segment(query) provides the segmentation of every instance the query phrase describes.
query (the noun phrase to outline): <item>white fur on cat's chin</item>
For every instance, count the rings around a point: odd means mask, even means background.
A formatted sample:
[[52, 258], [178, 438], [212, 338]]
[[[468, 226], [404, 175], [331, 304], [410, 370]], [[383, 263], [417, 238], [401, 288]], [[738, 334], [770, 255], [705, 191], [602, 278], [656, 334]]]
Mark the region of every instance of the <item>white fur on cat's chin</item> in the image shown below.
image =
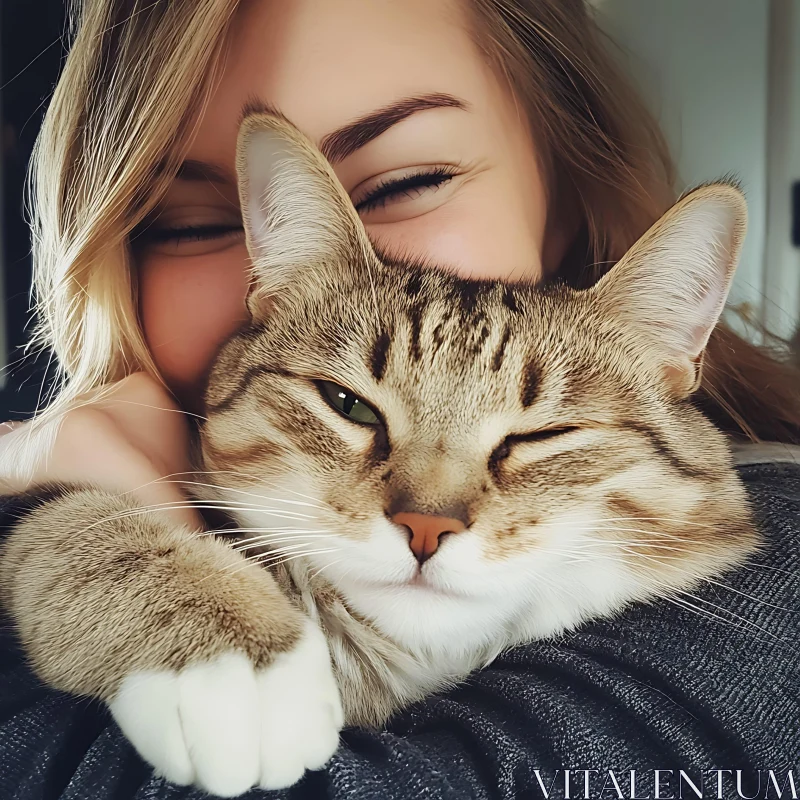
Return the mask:
[[[379, 587], [378, 566], [373, 560], [361, 562], [359, 554], [349, 553], [345, 569], [334, 566], [328, 576], [357, 610], [412, 653], [433, 657], [444, 668], [478, 660], [484, 652], [498, 652], [520, 642], [559, 634], [598, 614], [612, 613], [620, 609], [638, 588], [612, 546], [590, 546], [579, 556], [577, 550], [598, 519], [589, 507], [549, 525], [536, 527], [541, 545], [506, 561], [486, 561], [479, 531], [471, 531], [449, 537], [421, 571], [432, 589], [410, 585]], [[376, 521], [372, 548], [379, 550], [386, 537], [380, 535], [381, 521]]]
[[278, 655], [269, 667], [257, 671], [242, 653], [229, 652], [212, 661], [191, 666], [178, 673], [162, 671], [132, 673], [124, 681], [110, 708], [118, 725], [144, 759], [169, 781], [182, 785], [193, 783], [220, 797], [235, 797], [256, 786], [267, 789], [280, 789], [296, 783], [307, 769], [320, 769], [335, 752], [344, 717], [325, 638], [316, 625], [310, 623], [295, 649]]
[[[397, 644], [443, 674], [465, 673], [485, 663], [487, 653], [496, 654], [514, 644], [563, 632], [594, 616], [616, 612], [641, 589], [621, 561], [618, 549], [590, 535], [599, 518], [597, 510], [587, 505], [547, 525], [536, 526], [537, 544], [527, 552], [504, 560], [486, 560], [484, 535], [473, 529], [445, 538], [435, 556], [424, 564], [422, 571], [426, 586], [408, 585], [418, 573], [418, 565], [409, 548], [407, 533], [381, 515], [374, 518], [366, 539], [356, 540], [341, 535], [321, 540], [314, 538], [325, 525], [318, 519], [297, 519], [290, 524], [298, 531], [309, 530], [308, 551], [322, 548], [333, 551], [302, 556], [296, 539], [292, 539], [291, 558], [305, 560], [314, 572], [318, 571], [341, 592], [351, 606]], [[236, 512], [245, 528], [286, 528], [286, 517], [252, 509]], [[310, 484], [299, 486], [295, 477], [285, 497], [301, 496], [323, 505]], [[433, 685], [438, 677], [432, 673], [420, 678]], [[273, 483], [268, 494], [273, 498], [282, 494]]]

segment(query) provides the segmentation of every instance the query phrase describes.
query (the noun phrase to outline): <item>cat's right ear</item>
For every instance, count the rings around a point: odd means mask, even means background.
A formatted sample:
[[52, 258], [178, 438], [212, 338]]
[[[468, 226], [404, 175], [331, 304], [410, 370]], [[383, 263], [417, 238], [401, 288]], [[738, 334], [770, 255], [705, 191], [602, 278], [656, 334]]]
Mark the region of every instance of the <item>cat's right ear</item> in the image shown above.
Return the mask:
[[248, 249], [251, 259], [252, 283], [247, 302], [250, 313], [256, 321], [266, 314], [271, 300], [283, 293], [291, 293], [335, 278], [336, 270], [348, 264], [355, 265], [375, 257], [357, 213], [329, 163], [318, 149], [284, 117], [274, 113], [256, 112], [245, 117], [239, 129], [236, 162], [240, 202]]
[[660, 371], [669, 390], [676, 396], [685, 397], [699, 387], [704, 352], [710, 336], [721, 315], [733, 279], [746, 229], [747, 213], [745, 199], [739, 188], [733, 184], [718, 183], [703, 186], [684, 196], [634, 244], [628, 252], [590, 291], [602, 305], [604, 314], [621, 321], [635, 334], [643, 356]]

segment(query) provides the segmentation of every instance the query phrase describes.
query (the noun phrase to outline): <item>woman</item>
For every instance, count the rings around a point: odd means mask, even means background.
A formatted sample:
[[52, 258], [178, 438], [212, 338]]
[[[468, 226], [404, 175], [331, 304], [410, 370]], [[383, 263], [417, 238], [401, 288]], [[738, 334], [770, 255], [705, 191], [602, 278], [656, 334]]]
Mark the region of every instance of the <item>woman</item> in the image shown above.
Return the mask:
[[[407, 0], [377, 3], [360, 0], [156, 0], [89, 0], [38, 141], [35, 163], [34, 246], [40, 342], [51, 345], [68, 381], [41, 421], [4, 436], [3, 469], [8, 488], [70, 479], [133, 492], [143, 503], [171, 503], [174, 520], [202, 525], [171, 482], [158, 480], [188, 467], [186, 412], [202, 414], [202, 377], [220, 343], [246, 320], [247, 260], [231, 174], [240, 108], [257, 98], [277, 107], [326, 151], [374, 242], [387, 252], [410, 254], [465, 275], [591, 284], [672, 202], [672, 166], [656, 127], [614, 70], [583, 0]], [[577, 797], [611, 785], [606, 770], [641, 771], [639, 796], [654, 784], [653, 770], [684, 770], [738, 769], [741, 791], [753, 797], [757, 768], [782, 770], [798, 744], [795, 664], [780, 647], [788, 617], [775, 610], [797, 605], [795, 525], [774, 522], [797, 513], [800, 479], [793, 467], [772, 465], [743, 471], [764, 524], [781, 531], [765, 558], [696, 606], [704, 613], [667, 605], [634, 609], [618, 621], [594, 624], [558, 645], [540, 643], [505, 656], [462, 689], [407, 712], [384, 735], [352, 731], [326, 771], [312, 775], [291, 796], [373, 797], [562, 796], [566, 780]], [[179, 791], [153, 777], [101, 710], [43, 689], [7, 650], [0, 703], [0, 797], [170, 797]], [[721, 329], [712, 338], [698, 400], [720, 427], [743, 440], [800, 441], [800, 382], [794, 371]], [[731, 666], [749, 663], [748, 677], [736, 679]], [[771, 739], [761, 729], [782, 723]]]

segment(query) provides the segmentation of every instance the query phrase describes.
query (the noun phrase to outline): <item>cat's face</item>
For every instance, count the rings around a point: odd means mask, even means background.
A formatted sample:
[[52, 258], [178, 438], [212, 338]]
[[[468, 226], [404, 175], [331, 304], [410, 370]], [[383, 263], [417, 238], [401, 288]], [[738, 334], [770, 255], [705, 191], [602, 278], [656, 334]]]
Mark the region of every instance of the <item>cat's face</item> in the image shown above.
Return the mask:
[[[657, 252], [678, 274], [671, 294], [660, 275], [618, 276], [587, 292], [466, 281], [420, 265], [384, 263], [374, 254], [324, 163], [298, 134], [272, 116], [246, 120], [240, 142], [240, 180], [256, 281], [250, 304], [255, 323], [224, 347], [210, 376], [203, 440], [206, 465], [254, 545], [324, 577], [363, 615], [410, 647], [492, 648], [501, 630], [503, 642], [553, 633], [594, 615], [692, 583], [694, 577], [725, 565], [748, 538], [746, 507], [721, 435], [685, 401], [697, 380], [697, 361], [724, 300], [742, 234], [740, 195], [728, 186], [709, 191], [658, 233], [640, 261]], [[690, 280], [690, 268], [672, 265], [664, 247], [680, 248], [681, 236], [688, 239], [698, 262], [720, 259]]]

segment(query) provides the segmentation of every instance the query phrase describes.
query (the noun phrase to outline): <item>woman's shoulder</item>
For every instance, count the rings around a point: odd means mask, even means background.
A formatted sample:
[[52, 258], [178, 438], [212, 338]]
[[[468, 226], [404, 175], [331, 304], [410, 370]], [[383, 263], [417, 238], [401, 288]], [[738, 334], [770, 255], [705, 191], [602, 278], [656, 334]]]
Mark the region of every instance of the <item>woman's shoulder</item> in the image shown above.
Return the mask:
[[[733, 442], [730, 447], [736, 464], [740, 469], [747, 467], [768, 467], [772, 465], [790, 465], [800, 466], [800, 445], [796, 445], [777, 442], [738, 443]], [[788, 469], [786, 474], [791, 474], [792, 470]]]

